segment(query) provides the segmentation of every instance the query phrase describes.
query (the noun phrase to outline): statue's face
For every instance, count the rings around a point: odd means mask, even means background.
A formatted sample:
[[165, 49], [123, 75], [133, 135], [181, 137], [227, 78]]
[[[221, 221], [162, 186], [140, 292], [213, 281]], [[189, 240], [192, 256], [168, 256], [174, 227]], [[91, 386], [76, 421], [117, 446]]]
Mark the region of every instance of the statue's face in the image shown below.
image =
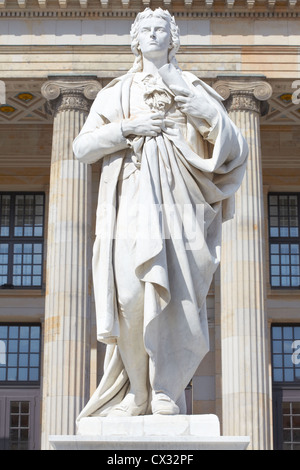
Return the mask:
[[138, 39], [139, 41], [141, 51], [144, 57], [149, 58], [154, 58], [163, 54], [167, 56], [168, 51], [170, 44], [170, 36], [171, 36], [169, 23], [161, 18], [153, 17], [142, 19], [139, 29]]

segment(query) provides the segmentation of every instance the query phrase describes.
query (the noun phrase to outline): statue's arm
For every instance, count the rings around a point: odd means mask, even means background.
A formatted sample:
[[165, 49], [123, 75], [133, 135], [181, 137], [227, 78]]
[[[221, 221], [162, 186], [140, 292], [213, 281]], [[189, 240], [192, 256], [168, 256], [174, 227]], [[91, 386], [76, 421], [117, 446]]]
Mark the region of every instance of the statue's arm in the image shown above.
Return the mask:
[[93, 163], [107, 155], [126, 149], [130, 146], [128, 137], [133, 136], [156, 136], [160, 133], [164, 123], [163, 116], [159, 113], [154, 113], [150, 112], [132, 119], [124, 119], [118, 122], [110, 122], [106, 123], [104, 118], [92, 107], [86, 122], [77, 138], [73, 141], [73, 150], [76, 158], [85, 163]]
[[[125, 149], [129, 147], [128, 141], [123, 133], [121, 118], [121, 112], [114, 110], [115, 104], [112, 102], [114, 97], [111, 93], [112, 88], [109, 93], [101, 91], [96, 98], [92, 106], [89, 114], [79, 134], [73, 142], [73, 150], [75, 155], [78, 160], [84, 163], [93, 163], [101, 159], [106, 156]], [[107, 103], [111, 103], [114, 119], [110, 120], [103, 115], [103, 110], [107, 109]]]
[[97, 113], [95, 109], [91, 109], [90, 113], [80, 133], [73, 142], [73, 150], [75, 155], [78, 160], [84, 163], [94, 163], [105, 156], [127, 148], [128, 148], [128, 143], [122, 132], [121, 122], [113, 122], [105, 123], [102, 117]]

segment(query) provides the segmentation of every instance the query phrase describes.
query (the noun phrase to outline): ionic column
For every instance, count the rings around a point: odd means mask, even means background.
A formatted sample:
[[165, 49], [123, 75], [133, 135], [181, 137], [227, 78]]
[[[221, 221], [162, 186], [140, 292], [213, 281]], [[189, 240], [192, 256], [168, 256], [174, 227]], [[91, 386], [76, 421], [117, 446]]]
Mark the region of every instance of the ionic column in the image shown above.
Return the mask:
[[269, 449], [271, 445], [271, 402], [270, 381], [268, 368], [267, 321], [265, 302], [264, 216], [260, 134], [260, 115], [272, 93], [271, 86], [265, 81], [265, 77], [246, 76], [219, 80], [213, 87], [226, 99], [225, 104], [231, 118], [241, 130], [249, 145], [249, 158], [245, 176], [236, 197], [236, 210], [234, 219], [223, 224], [222, 254], [221, 263], [221, 337], [222, 359], [222, 418], [224, 435], [250, 435], [250, 449]]
[[55, 434], [74, 434], [76, 418], [86, 402], [89, 392], [90, 326], [90, 306], [91, 212], [91, 166], [80, 163], [73, 156], [72, 143], [84, 123], [93, 100], [99, 90], [99, 82], [92, 80], [85, 80], [75, 77], [71, 79], [56, 79], [46, 82], [42, 87], [42, 93], [52, 111], [54, 117], [50, 181], [48, 229], [44, 340], [42, 435], [42, 449], [49, 449], [48, 436]]

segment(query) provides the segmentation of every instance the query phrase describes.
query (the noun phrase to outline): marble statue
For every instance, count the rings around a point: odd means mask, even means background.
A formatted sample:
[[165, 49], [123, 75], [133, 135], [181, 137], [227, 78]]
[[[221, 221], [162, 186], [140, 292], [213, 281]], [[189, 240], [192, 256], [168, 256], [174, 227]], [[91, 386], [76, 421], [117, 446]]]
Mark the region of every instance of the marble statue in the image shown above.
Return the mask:
[[174, 19], [168, 12], [159, 8], [153, 11], [148, 8], [139, 14], [131, 28], [132, 50], [136, 58], [132, 68], [100, 91], [91, 108], [90, 113], [73, 147], [76, 158], [87, 165], [102, 159], [96, 227], [96, 238], [93, 251], [93, 274], [97, 321], [97, 339], [107, 344], [103, 377], [98, 387], [77, 419], [88, 416], [131, 416], [149, 414], [173, 415], [186, 412], [184, 391], [209, 348], [206, 302], [206, 297], [220, 258], [221, 223], [234, 215], [234, 194], [240, 185], [244, 174], [248, 151], [247, 145], [239, 130], [229, 118], [219, 95], [211, 88], [192, 73], [181, 71], [175, 57], [179, 47], [179, 31]]

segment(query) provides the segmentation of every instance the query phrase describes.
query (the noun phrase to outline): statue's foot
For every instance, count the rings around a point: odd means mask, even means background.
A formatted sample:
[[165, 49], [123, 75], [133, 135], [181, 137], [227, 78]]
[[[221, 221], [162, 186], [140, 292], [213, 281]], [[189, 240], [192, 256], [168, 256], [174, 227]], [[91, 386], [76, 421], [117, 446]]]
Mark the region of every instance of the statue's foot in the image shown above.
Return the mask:
[[130, 393], [129, 392], [119, 405], [114, 406], [108, 414], [109, 418], [111, 416], [121, 416], [119, 417], [125, 416], [123, 417], [130, 416], [137, 416], [146, 414], [148, 406], [148, 400], [147, 400], [140, 405], [135, 404], [135, 395], [134, 395]]
[[153, 393], [152, 401], [151, 404], [152, 412], [153, 414], [172, 415], [176, 415], [180, 412], [179, 408], [173, 400], [165, 394], [163, 393]]

